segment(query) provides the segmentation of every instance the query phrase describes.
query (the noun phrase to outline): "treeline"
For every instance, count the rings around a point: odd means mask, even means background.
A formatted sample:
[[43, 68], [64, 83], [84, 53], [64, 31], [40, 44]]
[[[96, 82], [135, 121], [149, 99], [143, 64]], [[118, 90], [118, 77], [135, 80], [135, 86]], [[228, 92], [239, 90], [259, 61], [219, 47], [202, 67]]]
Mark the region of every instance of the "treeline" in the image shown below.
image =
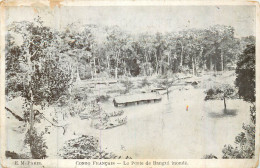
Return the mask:
[[169, 72], [173, 73], [186, 71], [195, 75], [202, 70], [222, 71], [235, 65], [238, 56], [245, 49], [246, 45], [254, 43], [255, 39], [253, 36], [238, 39], [234, 37], [234, 27], [217, 25], [206, 29], [191, 29], [179, 32], [148, 34], [150, 33], [132, 34], [128, 33], [122, 30], [118, 27], [101, 27], [94, 25], [87, 25], [82, 32], [73, 32], [74, 29], [68, 29], [64, 33], [64, 39], [69, 46], [67, 47], [68, 51], [78, 51], [78, 66], [80, 73], [81, 79], [93, 78], [100, 76], [106, 75], [110, 77], [118, 78], [118, 76], [133, 76], [158, 74], [163, 75]]
[[246, 45], [254, 43], [255, 39], [253, 36], [238, 39], [234, 37], [234, 27], [217, 25], [206, 29], [191, 29], [178, 32], [164, 33], [166, 34], [158, 33], [154, 34], [144, 33], [133, 35], [122, 30], [118, 27], [101, 27], [94, 25], [87, 25], [82, 32], [73, 32], [74, 29], [68, 29], [64, 32], [64, 36], [69, 51], [78, 50], [78, 55], [80, 75], [82, 79], [95, 78], [101, 74], [116, 78], [121, 75], [126, 76], [148, 75], [157, 74], [163, 75], [168, 72], [173, 73], [185, 71], [196, 75], [198, 71], [207, 70], [222, 71], [235, 65], [237, 57], [245, 49]]
[[[81, 29], [75, 24], [71, 24], [63, 31], [59, 31], [46, 27], [47, 32], [38, 32], [39, 39], [35, 38], [32, 42], [36, 46], [40, 38], [49, 36], [57, 41], [51, 43], [55, 51], [51, 55], [63, 62], [67, 62], [68, 71], [72, 71], [75, 76], [79, 72], [80, 79], [86, 79], [98, 77], [112, 77], [117, 78], [122, 75], [127, 76], [147, 75], [173, 73], [186, 71], [195, 74], [202, 70], [207, 70], [222, 71], [235, 65], [238, 56], [245, 49], [246, 45], [255, 43], [255, 39], [253, 36], [241, 38], [234, 37], [234, 28], [230, 26], [218, 25], [213, 26], [206, 29], [192, 29], [176, 32], [149, 34], [150, 33], [131, 34], [122, 30], [118, 26], [107, 27], [92, 25], [84, 25]], [[25, 22], [13, 23], [10, 27], [23, 36], [29, 33], [26, 29], [29, 25], [33, 27], [40, 23], [44, 27], [39, 19], [35, 22]], [[21, 50], [21, 46], [16, 46], [17, 50]]]

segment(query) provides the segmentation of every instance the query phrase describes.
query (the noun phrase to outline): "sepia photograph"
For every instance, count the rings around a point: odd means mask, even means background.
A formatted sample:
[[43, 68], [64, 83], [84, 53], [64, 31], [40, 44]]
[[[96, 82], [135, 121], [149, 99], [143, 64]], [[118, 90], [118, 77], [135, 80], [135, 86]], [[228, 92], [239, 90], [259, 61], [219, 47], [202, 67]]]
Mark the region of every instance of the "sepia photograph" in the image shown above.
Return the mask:
[[[73, 165], [89, 166], [87, 160], [92, 160], [90, 166], [106, 167], [127, 166], [136, 167], [146, 163], [130, 161], [137, 159], [152, 159], [149, 167], [181, 165], [190, 165], [185, 159], [212, 160], [223, 159], [228, 160], [259, 159], [259, 131], [257, 135], [257, 114], [256, 91], [257, 85], [256, 72], [257, 68], [256, 64], [257, 18], [258, 4], [253, 3], [245, 5], [119, 5], [57, 5], [53, 7], [47, 6], [6, 6], [2, 12], [1, 35], [1, 82], [3, 87], [1, 97], [1, 137], [1, 160], [6, 160], [15, 165], [25, 167], [43, 164], [32, 160], [60, 160], [81, 159]], [[170, 162], [166, 159], [181, 159], [181, 162]], [[112, 159], [120, 162], [105, 162]], [[63, 166], [53, 165], [53, 167], [65, 167]]]

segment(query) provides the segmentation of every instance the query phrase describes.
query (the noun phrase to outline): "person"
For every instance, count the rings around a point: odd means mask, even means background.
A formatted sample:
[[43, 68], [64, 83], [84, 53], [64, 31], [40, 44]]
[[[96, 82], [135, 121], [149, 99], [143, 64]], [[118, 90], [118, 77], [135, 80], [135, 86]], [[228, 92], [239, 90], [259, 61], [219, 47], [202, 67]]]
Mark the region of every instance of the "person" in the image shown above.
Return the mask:
[[113, 102], [115, 107], [116, 106], [116, 102], [114, 97]]

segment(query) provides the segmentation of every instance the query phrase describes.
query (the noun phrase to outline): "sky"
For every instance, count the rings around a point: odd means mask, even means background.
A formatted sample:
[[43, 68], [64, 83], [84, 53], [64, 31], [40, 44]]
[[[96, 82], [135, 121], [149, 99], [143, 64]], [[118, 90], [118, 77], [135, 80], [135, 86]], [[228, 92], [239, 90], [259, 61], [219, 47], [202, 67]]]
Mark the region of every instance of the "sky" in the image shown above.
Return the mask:
[[7, 10], [6, 15], [6, 19], [7, 23], [11, 23], [13, 21], [20, 21], [25, 20], [32, 21], [35, 16], [41, 16], [46, 25], [59, 29], [63, 28], [73, 22], [77, 22], [81, 25], [90, 24], [95, 24], [105, 26], [109, 26], [116, 25], [129, 32], [133, 33], [150, 32], [154, 33], [159, 32], [165, 33], [166, 32], [179, 31], [184, 29], [197, 28], [206, 28], [218, 24], [231, 26], [235, 28], [235, 37], [242, 37], [251, 35], [255, 35], [255, 6], [251, 6], [247, 5], [248, 6], [155, 6], [137, 6], [133, 7], [119, 6], [81, 7], [63, 7], [51, 9], [46, 7], [37, 9], [38, 13], [32, 7], [12, 7]]

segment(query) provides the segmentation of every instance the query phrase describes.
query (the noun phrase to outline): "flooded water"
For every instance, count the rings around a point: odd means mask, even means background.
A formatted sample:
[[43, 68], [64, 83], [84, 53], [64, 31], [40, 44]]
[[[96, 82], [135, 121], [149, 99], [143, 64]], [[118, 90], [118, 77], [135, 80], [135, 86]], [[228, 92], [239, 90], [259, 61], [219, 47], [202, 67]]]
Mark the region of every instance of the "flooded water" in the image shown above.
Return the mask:
[[161, 102], [149, 104], [145, 104], [121, 108], [115, 108], [111, 102], [103, 104], [103, 108], [107, 111], [113, 111], [123, 109], [128, 117], [128, 121], [126, 125], [106, 130], [98, 131], [98, 135], [102, 149], [113, 152], [119, 155], [127, 155], [137, 159], [146, 158], [167, 159], [171, 158], [178, 159], [197, 159], [201, 158], [206, 154], [213, 154], [221, 158], [222, 147], [226, 144], [233, 144], [236, 136], [242, 129], [243, 122], [249, 123], [249, 104], [241, 100], [228, 100], [226, 114], [223, 110], [224, 106], [222, 100], [204, 101], [205, 95], [203, 89], [195, 89], [191, 87], [189, 90], [174, 90], [169, 95], [169, 100], [165, 94]]
[[[91, 135], [98, 138], [100, 143], [101, 149], [122, 156], [130, 156], [136, 159], [200, 159], [206, 154], [213, 154], [220, 158], [222, 149], [225, 144], [234, 144], [235, 136], [239, 134], [242, 130], [242, 123], [250, 123], [249, 114], [249, 104], [241, 100], [227, 100], [227, 109], [225, 114], [223, 110], [224, 106], [222, 100], [204, 101], [205, 95], [203, 90], [191, 87], [187, 90], [182, 90], [174, 89], [169, 95], [169, 100], [165, 94], [161, 102], [123, 107], [117, 108], [113, 106], [112, 100], [102, 104], [102, 108], [107, 112], [117, 111], [123, 109], [126, 116], [128, 117], [127, 124], [107, 130], [98, 130], [90, 127], [91, 120], [82, 120], [78, 117], [69, 118], [68, 129], [65, 135], [63, 135], [63, 130], [51, 127], [52, 130], [50, 134], [46, 134], [45, 137], [49, 148], [46, 154], [51, 158], [57, 158], [58, 150], [62, 148], [65, 141], [83, 135]], [[25, 131], [23, 135], [15, 133], [10, 126], [7, 138], [14, 141], [8, 141], [8, 150], [17, 150], [17, 141], [24, 137]], [[14, 110], [19, 111], [20, 107], [15, 108], [15, 103], [9, 104]], [[42, 128], [43, 120], [38, 129]], [[9, 119], [8, 122], [14, 121]]]

